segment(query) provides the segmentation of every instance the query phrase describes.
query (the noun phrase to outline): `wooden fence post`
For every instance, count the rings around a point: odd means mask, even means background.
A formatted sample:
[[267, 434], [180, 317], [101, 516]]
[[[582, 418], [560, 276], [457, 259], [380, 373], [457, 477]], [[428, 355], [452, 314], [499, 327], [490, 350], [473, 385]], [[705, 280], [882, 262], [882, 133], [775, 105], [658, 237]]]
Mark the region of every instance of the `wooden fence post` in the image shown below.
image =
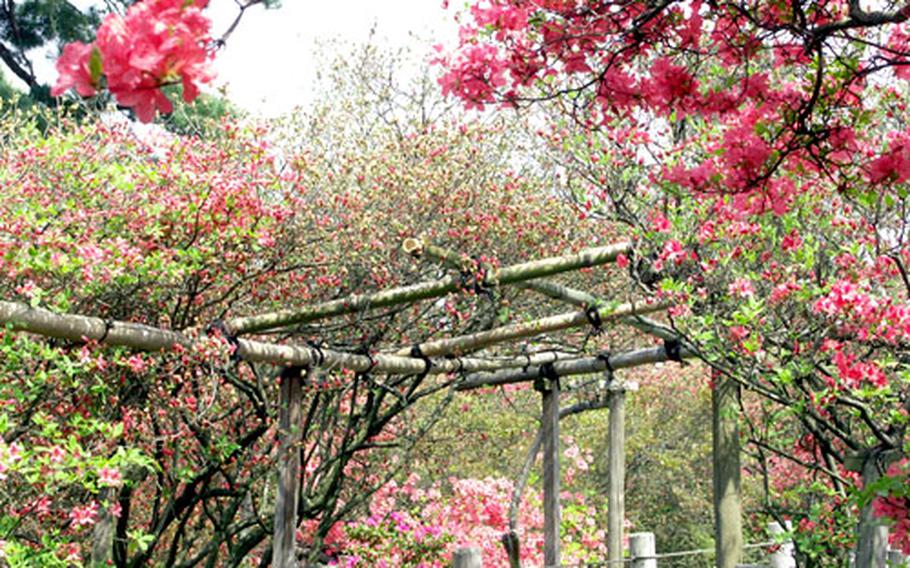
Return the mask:
[[[871, 500], [860, 510], [860, 517], [857, 527], [857, 534], [855, 550], [855, 565], [859, 568], [883, 568], [887, 567], [888, 537], [889, 528], [874, 514]], [[874, 448], [858, 452], [849, 456], [845, 464], [848, 469], [861, 472], [863, 484], [867, 486], [878, 480], [882, 472], [886, 471], [889, 464], [899, 456], [895, 451], [882, 451]]]
[[299, 445], [301, 433], [300, 428], [302, 393], [301, 367], [284, 367], [280, 374], [279, 423], [279, 443], [277, 463], [278, 471], [278, 485], [274, 516], [272, 551], [272, 567], [277, 568], [296, 568], [295, 538], [297, 519], [297, 510], [300, 481], [300, 472]]
[[642, 532], [638, 533], [632, 533], [629, 538], [629, 543], [631, 562], [631, 568], [657, 568], [656, 549], [655, 534], [648, 532]]
[[535, 380], [535, 389], [542, 393], [543, 468], [544, 516], [544, 564], [546, 568], [560, 566], [560, 501], [559, 440], [559, 379], [552, 373], [548, 373], [548, 377]]
[[[781, 543], [770, 555], [769, 560], [771, 568], [796, 568], [796, 561], [794, 555], [794, 544], [790, 539]], [[774, 537], [789, 531], [792, 527], [792, 523], [788, 520], [786, 523], [786, 529], [777, 522], [772, 522], [768, 524], [768, 533], [775, 541]]]
[[716, 568], [733, 568], [741, 561], [743, 553], [742, 518], [742, 506], [740, 492], [740, 447], [738, 423], [738, 384], [716, 371], [712, 371], [713, 480], [714, 496]]
[[483, 568], [481, 549], [474, 547], [463, 547], [456, 550], [453, 555], [453, 568]]
[[115, 523], [113, 515], [110, 509], [110, 504], [117, 494], [114, 489], [105, 487], [99, 493], [99, 499], [103, 504], [100, 508], [97, 522], [93, 528], [93, 537], [91, 555], [91, 564], [93, 568], [99, 566], [107, 566], [112, 563], [113, 553], [113, 544], [115, 529]]
[[613, 381], [612, 372], [608, 372], [609, 412], [608, 457], [609, 482], [608, 507], [608, 562], [615, 563], [623, 559], [624, 495], [625, 467], [625, 392], [630, 391], [635, 391], [638, 387], [637, 383], [625, 384]]

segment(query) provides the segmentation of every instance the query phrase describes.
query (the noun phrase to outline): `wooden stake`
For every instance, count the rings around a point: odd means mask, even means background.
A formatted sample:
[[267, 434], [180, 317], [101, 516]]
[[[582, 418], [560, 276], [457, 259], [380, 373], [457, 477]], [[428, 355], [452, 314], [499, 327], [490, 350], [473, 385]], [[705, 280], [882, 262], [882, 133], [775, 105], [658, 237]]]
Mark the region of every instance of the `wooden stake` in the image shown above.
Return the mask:
[[[855, 555], [857, 568], [883, 568], [887, 567], [888, 545], [888, 527], [878, 518], [874, 514], [871, 501], [862, 508], [858, 525]], [[861, 473], [864, 486], [875, 482], [899, 454], [894, 452], [867, 450], [861, 454], [862, 460]]]
[[278, 485], [274, 516], [272, 551], [272, 566], [276, 568], [296, 568], [295, 541], [299, 489], [300, 485], [300, 429], [303, 380], [300, 367], [286, 367], [281, 374], [279, 409]]
[[116, 496], [116, 490], [107, 487], [100, 490], [98, 497], [102, 504], [100, 508], [98, 518], [93, 528], [93, 534], [91, 556], [91, 568], [111, 566], [113, 555], [113, 542], [115, 530], [115, 523], [113, 515], [110, 509], [110, 503]]
[[632, 560], [631, 564], [632, 568], [657, 568], [655, 534], [648, 532], [630, 534], [630, 555]]
[[560, 566], [560, 532], [561, 516], [559, 499], [560, 491], [559, 448], [559, 378], [551, 377], [537, 381], [535, 387], [542, 395], [542, 422], [544, 458], [543, 464], [544, 516], [544, 563], [547, 568]]
[[[793, 555], [795, 547], [791, 539], [781, 543], [770, 555], [770, 564], [771, 568], [796, 568], [796, 561]], [[793, 528], [789, 519], [786, 523], [786, 529], [775, 521], [768, 524], [768, 534], [773, 538], [786, 532]]]
[[740, 447], [738, 423], [738, 384], [713, 370], [712, 410], [713, 442], [713, 467], [716, 568], [735, 568], [742, 558], [743, 552], [742, 519], [742, 508], [740, 488]]
[[[625, 388], [622, 384], [611, 385], [609, 396], [608, 468], [609, 474], [608, 515], [608, 562], [620, 562], [623, 557], [624, 490], [625, 472]], [[608, 379], [612, 382], [612, 373], [608, 373]]]
[[482, 557], [481, 550], [476, 547], [464, 547], [456, 550], [453, 555], [453, 568], [482, 568]]

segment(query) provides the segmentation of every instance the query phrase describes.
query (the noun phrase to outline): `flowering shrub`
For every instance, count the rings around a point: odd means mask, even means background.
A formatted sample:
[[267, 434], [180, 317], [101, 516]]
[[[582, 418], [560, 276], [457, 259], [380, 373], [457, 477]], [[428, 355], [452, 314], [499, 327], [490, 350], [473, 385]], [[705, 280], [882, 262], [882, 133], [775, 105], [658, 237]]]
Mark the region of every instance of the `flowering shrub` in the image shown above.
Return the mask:
[[442, 566], [446, 565], [445, 554], [454, 537], [437, 526], [428, 526], [410, 514], [394, 511], [383, 517], [371, 516], [362, 522], [345, 525], [344, 555], [338, 564], [348, 567], [363, 566], [375, 566], [381, 568], [403, 567], [414, 568], [428, 568], [432, 566]]
[[[391, 562], [388, 566], [417, 566], [422, 565], [442, 568], [450, 564], [452, 554], [457, 547], [474, 546], [480, 548], [485, 562], [495, 566], [508, 565], [508, 559], [501, 542], [502, 535], [509, 530], [508, 511], [514, 482], [500, 478], [471, 479], [451, 477], [444, 482], [436, 481], [421, 489], [418, 475], [412, 473], [403, 484], [392, 482], [381, 488], [373, 497], [368, 518], [345, 525], [343, 537], [331, 545], [338, 550], [340, 564], [344, 566], [373, 566], [383, 558], [393, 558], [405, 563]], [[606, 538], [598, 520], [600, 513], [581, 493], [565, 492], [561, 496], [563, 503], [562, 537], [566, 562], [583, 562], [597, 559], [605, 555]], [[542, 494], [538, 491], [527, 491], [519, 509], [519, 534], [522, 562], [528, 565], [540, 565], [543, 561], [543, 533]]]

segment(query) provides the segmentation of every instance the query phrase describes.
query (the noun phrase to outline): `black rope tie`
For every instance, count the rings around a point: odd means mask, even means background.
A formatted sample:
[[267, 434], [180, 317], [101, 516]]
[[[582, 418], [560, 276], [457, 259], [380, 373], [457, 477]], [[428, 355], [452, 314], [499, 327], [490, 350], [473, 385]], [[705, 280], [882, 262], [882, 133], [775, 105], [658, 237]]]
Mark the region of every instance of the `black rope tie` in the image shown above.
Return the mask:
[[315, 367], [322, 367], [325, 361], [325, 354], [320, 344], [314, 341], [307, 341], [307, 345], [309, 346], [311, 350], [315, 352], [316, 356], [314, 363]]
[[682, 363], [681, 350], [681, 345], [679, 339], [664, 339], [664, 348], [668, 360]]
[[105, 329], [101, 337], [97, 341], [102, 344], [107, 338], [111, 330], [114, 326], [113, 320], [109, 319], [105, 319], [104, 322]]
[[486, 295], [492, 298], [493, 294], [492, 287], [486, 282], [488, 275], [484, 270], [479, 257], [475, 255], [471, 257], [471, 267], [460, 270], [460, 287], [464, 290], [469, 290], [478, 295]]
[[603, 331], [603, 322], [598, 308], [594, 305], [589, 305], [585, 310], [585, 316], [592, 327], [594, 335], [600, 335]]
[[236, 336], [230, 330], [224, 320], [220, 319], [214, 319], [205, 330], [209, 334], [217, 332], [232, 347], [231, 361], [235, 362], [240, 361], [239, 348], [239, 342]]
[[410, 351], [410, 356], [413, 358], [418, 358], [423, 360], [425, 366], [424, 370], [421, 375], [422, 377], [426, 377], [431, 369], [433, 365], [432, 361], [423, 352], [419, 344], [412, 344]]
[[548, 362], [539, 367], [539, 375], [534, 382], [534, 388], [539, 392], [546, 392], [553, 389], [551, 385], [555, 385], [556, 389], [559, 390], [559, 377], [552, 362]]
[[596, 356], [597, 359], [603, 362], [605, 367], [605, 371], [610, 375], [611, 379], [613, 374], [614, 370], [610, 361], [611, 356], [609, 352], [604, 351]]

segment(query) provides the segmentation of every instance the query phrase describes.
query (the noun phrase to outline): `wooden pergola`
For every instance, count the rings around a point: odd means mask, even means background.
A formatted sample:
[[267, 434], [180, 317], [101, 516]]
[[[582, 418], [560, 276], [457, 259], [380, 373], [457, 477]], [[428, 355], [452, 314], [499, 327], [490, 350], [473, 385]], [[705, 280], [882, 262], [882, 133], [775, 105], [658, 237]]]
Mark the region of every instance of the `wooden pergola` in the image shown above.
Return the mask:
[[[412, 256], [428, 258], [458, 270], [459, 274], [368, 294], [356, 295], [291, 310], [285, 310], [213, 322], [208, 331], [220, 334], [234, 346], [234, 356], [247, 362], [282, 365], [279, 412], [278, 481], [272, 544], [273, 567], [286, 568], [296, 565], [294, 541], [300, 480], [299, 442], [303, 387], [315, 371], [346, 369], [362, 373], [397, 374], [453, 374], [453, 390], [460, 391], [523, 382], [531, 382], [542, 398], [541, 429], [526, 461], [526, 471], [532, 466], [542, 444], [543, 464], [545, 562], [547, 567], [560, 566], [560, 527], [559, 419], [580, 409], [559, 408], [560, 379], [576, 375], [604, 373], [605, 399], [585, 409], [609, 407], [608, 562], [620, 561], [623, 555], [624, 419], [625, 393], [637, 386], [614, 378], [618, 370], [695, 356], [695, 350], [664, 325], [645, 316], [668, 308], [668, 303], [648, 300], [611, 305], [588, 293], [542, 279], [547, 277], [614, 262], [621, 254], [632, 254], [632, 244], [626, 242], [494, 269], [488, 266], [471, 266], [458, 254], [415, 239], [407, 239], [402, 248]], [[438, 339], [375, 354], [353, 353], [313, 346], [257, 341], [243, 336], [338, 316], [433, 299], [464, 290], [469, 282], [476, 290], [511, 285], [522, 287], [573, 306], [571, 311], [460, 336]], [[0, 301], [0, 322], [10, 329], [78, 342], [90, 341], [148, 352], [193, 348], [193, 338], [187, 334], [140, 324], [80, 315], [65, 315], [15, 302]], [[739, 442], [735, 416], [737, 384], [720, 380], [714, 390], [714, 469], [717, 566], [733, 568], [742, 555], [741, 505], [739, 499]], [[537, 337], [555, 331], [615, 323], [628, 325], [663, 341], [663, 345], [584, 357], [553, 351], [510, 357], [481, 356], [477, 354], [490, 346]], [[513, 567], [518, 565], [518, 540], [514, 531], [503, 536]], [[513, 505], [521, 492], [517, 487]]]

